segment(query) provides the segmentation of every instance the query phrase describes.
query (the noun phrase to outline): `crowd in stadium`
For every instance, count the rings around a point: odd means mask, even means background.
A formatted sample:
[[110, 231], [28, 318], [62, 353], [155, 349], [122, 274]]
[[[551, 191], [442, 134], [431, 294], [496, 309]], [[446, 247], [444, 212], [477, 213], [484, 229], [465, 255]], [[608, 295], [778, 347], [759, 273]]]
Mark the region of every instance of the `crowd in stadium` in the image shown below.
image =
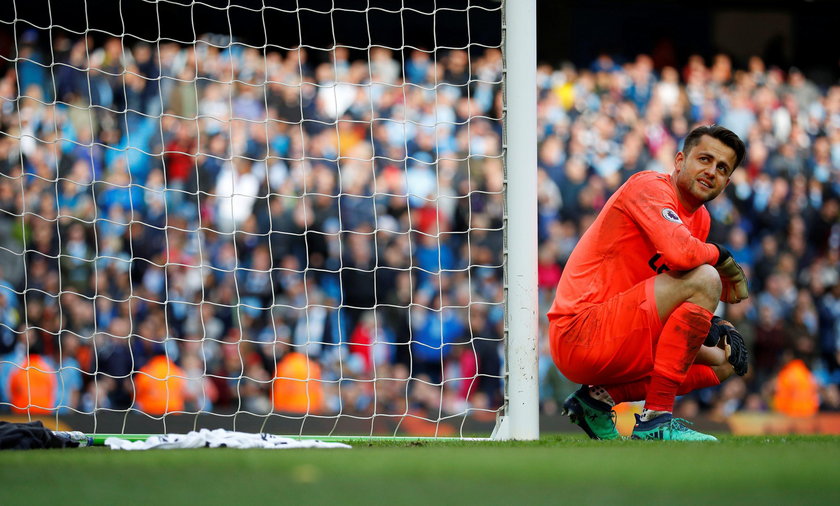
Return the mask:
[[[370, 50], [366, 60], [340, 47], [319, 59], [303, 50], [265, 52], [245, 46], [149, 44], [55, 36], [49, 53], [36, 35], [26, 32], [18, 43], [20, 60], [0, 66], [0, 242], [4, 247], [0, 308], [0, 410], [30, 405], [86, 412], [99, 408], [137, 408], [151, 414], [199, 410], [312, 413], [456, 413], [467, 407], [492, 410], [501, 405], [503, 306], [501, 52], [492, 48], [481, 53]], [[766, 67], [758, 56], [739, 66], [721, 53], [709, 61], [694, 55], [680, 68], [661, 67], [646, 54], [622, 63], [604, 54], [586, 68], [539, 66], [539, 313], [544, 316], [568, 254], [608, 197], [630, 175], [642, 170], [670, 172], [682, 139], [696, 123], [719, 123], [735, 131], [748, 145], [747, 160], [723, 195], [708, 205], [713, 221], [711, 240], [725, 244], [749, 275], [751, 298], [719, 310], [749, 341], [751, 374], [681, 400], [679, 410], [700, 410], [722, 419], [737, 410], [840, 411], [840, 86], [818, 87], [796, 68]], [[551, 414], [574, 387], [552, 366], [543, 327], [540, 359], [541, 407]]]

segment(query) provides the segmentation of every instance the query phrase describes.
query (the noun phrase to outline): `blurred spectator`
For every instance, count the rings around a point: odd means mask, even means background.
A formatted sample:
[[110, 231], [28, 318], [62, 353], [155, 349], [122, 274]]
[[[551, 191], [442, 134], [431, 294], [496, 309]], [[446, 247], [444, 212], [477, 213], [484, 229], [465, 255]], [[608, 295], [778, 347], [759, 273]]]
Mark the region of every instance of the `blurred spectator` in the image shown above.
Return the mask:
[[58, 379], [51, 361], [40, 353], [41, 344], [35, 336], [33, 330], [27, 330], [26, 341], [30, 344], [28, 353], [21, 363], [14, 368], [8, 377], [11, 408], [13, 413], [34, 414], [51, 414], [56, 406], [56, 391]]
[[185, 385], [186, 375], [183, 369], [170, 360], [165, 353], [159, 353], [153, 357], [134, 374], [134, 381], [136, 408], [149, 415], [158, 416], [173, 412], [183, 411], [185, 406]]
[[417, 377], [426, 377], [429, 382], [440, 384], [443, 378], [444, 361], [448, 359], [454, 344], [464, 342], [467, 328], [454, 308], [447, 308], [447, 298], [436, 293], [425, 298], [417, 300], [417, 307], [412, 313], [412, 338], [411, 349], [413, 360], [413, 370]]
[[56, 387], [57, 391], [56, 404], [61, 413], [71, 412], [78, 409], [80, 405], [80, 398], [84, 380], [80, 363], [76, 357], [79, 353], [79, 337], [72, 333], [66, 331], [61, 338], [60, 367]]
[[284, 343], [279, 341], [274, 344], [279, 357], [271, 390], [274, 410], [281, 413], [304, 414], [319, 414], [325, 411], [324, 401], [323, 386], [320, 366], [303, 352], [291, 349]]
[[817, 381], [805, 363], [801, 359], [795, 358], [788, 361], [779, 372], [775, 380], [773, 395], [773, 406], [775, 411], [789, 416], [802, 417], [811, 416], [817, 412], [820, 405]]

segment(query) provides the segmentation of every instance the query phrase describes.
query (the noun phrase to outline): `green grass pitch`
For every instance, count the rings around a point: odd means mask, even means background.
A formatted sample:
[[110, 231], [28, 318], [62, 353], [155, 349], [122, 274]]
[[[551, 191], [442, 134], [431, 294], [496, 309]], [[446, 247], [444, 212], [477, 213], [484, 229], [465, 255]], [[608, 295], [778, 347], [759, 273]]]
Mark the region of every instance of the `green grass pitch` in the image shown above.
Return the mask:
[[737, 504], [840, 504], [840, 436], [788, 436], [746, 437], [722, 436], [720, 443], [673, 443], [630, 441], [599, 442], [565, 434], [545, 436], [534, 442], [418, 441], [350, 441], [354, 449], [246, 450], [223, 449], [114, 451], [101, 447], [62, 450], [0, 451], [0, 502], [4, 505], [29, 504], [61, 505], [72, 504], [146, 505], [175, 504], [198, 506], [221, 504], [411, 504], [506, 505], [556, 504]]

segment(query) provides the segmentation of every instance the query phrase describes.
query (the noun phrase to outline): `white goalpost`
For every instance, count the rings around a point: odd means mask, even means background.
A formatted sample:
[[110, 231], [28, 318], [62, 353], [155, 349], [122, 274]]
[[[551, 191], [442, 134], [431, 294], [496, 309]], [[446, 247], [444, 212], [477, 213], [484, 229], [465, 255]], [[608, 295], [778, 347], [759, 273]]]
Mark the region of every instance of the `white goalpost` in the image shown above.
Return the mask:
[[506, 413], [497, 426], [493, 436], [502, 439], [537, 439], [539, 435], [539, 407], [537, 359], [538, 355], [538, 322], [537, 267], [534, 259], [537, 252], [536, 196], [537, 180], [536, 171], [532, 169], [537, 166], [536, 95], [535, 69], [536, 65], [536, 1], [525, 1], [506, 8], [505, 15], [505, 63], [505, 124], [507, 131], [505, 142], [507, 216], [505, 225], [506, 249], [506, 310], [508, 325], [506, 332], [507, 367], [506, 376], [507, 403], [505, 407]]
[[536, 156], [536, 2], [480, 0], [317, 0], [223, 0], [15, 1], [0, 9], [0, 419], [43, 420], [50, 428], [98, 434], [151, 434], [217, 428], [305, 437], [434, 437], [532, 439], [539, 438]]

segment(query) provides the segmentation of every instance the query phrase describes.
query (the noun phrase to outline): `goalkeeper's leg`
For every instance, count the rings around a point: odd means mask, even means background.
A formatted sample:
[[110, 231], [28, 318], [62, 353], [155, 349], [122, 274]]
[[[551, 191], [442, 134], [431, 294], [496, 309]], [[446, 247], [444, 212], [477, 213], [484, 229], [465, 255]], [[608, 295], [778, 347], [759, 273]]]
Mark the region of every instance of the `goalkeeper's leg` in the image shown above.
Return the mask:
[[654, 301], [654, 279], [650, 278], [631, 289], [619, 294], [599, 305], [593, 306], [581, 314], [552, 321], [549, 330], [549, 338], [554, 362], [565, 377], [584, 386], [567, 398], [563, 405], [563, 414], [569, 416], [571, 422], [579, 426], [593, 439], [615, 439], [619, 437], [612, 408], [614, 404], [606, 392], [589, 386], [607, 383], [625, 383], [648, 377], [653, 367], [650, 351], [653, 345], [653, 338], [660, 332], [661, 324]]
[[[568, 416], [573, 423], [579, 426], [593, 439], [609, 440], [619, 438], [613, 407], [622, 402], [643, 401], [647, 395], [650, 377], [639, 380], [623, 384], [596, 386], [584, 385], [568, 397], [564, 403], [562, 414]], [[708, 360], [716, 363], [706, 365], [697, 363], [691, 366], [685, 380], [680, 384], [676, 395], [685, 395], [696, 390], [718, 385], [734, 373], [734, 367], [727, 362], [722, 349], [705, 347], [709, 349], [698, 355], [698, 359]]]
[[[641, 420], [639, 415], [636, 415], [636, 423], [631, 438], [636, 439], [697, 441], [713, 441], [717, 439], [712, 436], [695, 431], [686, 426], [685, 421], [673, 417], [670, 411], [659, 414], [649, 420]], [[714, 366], [695, 364], [690, 367], [685, 379], [678, 387], [676, 395], [684, 395], [699, 389], [717, 385], [731, 375], [735, 371], [729, 363]], [[649, 377], [639, 381], [621, 385], [609, 385], [604, 387], [617, 402], [643, 400], [648, 398], [648, 391], [651, 382]]]
[[[703, 349], [702, 345], [711, 327], [712, 310], [717, 304], [721, 288], [720, 278], [712, 266], [702, 266], [688, 272], [661, 274], [578, 314], [553, 320], [548, 331], [553, 361], [567, 378], [584, 385], [636, 385], [629, 388], [633, 395], [620, 396], [613, 401], [646, 399], [646, 420], [661, 414], [670, 414], [675, 397], [682, 388], [695, 361], [711, 366], [704, 369], [702, 386], [716, 385], [731, 373], [719, 351]], [[609, 426], [611, 405], [586, 402], [588, 389], [583, 387], [564, 403], [565, 413], [591, 437], [606, 439], [614, 434]], [[685, 436], [694, 432], [680, 431], [676, 436]]]
[[[679, 386], [677, 390], [677, 395], [685, 395], [694, 391], [709, 387], [718, 385], [733, 373], [732, 366], [728, 364], [714, 365], [707, 365], [695, 364], [690, 367], [685, 379]], [[633, 402], [645, 400], [650, 383], [650, 377], [637, 381], [621, 384], [603, 385], [605, 389], [616, 404], [623, 402]]]
[[[633, 432], [633, 438], [644, 439], [663, 439], [696, 441], [717, 440], [713, 437], [692, 430], [671, 416], [676, 395], [694, 364], [712, 325], [712, 312], [718, 303], [722, 287], [719, 274], [712, 266], [702, 265], [687, 272], [662, 274], [656, 277], [655, 292], [658, 313], [664, 324], [654, 347], [654, 363], [645, 399], [645, 406]], [[709, 371], [716, 381], [718, 376]]]

